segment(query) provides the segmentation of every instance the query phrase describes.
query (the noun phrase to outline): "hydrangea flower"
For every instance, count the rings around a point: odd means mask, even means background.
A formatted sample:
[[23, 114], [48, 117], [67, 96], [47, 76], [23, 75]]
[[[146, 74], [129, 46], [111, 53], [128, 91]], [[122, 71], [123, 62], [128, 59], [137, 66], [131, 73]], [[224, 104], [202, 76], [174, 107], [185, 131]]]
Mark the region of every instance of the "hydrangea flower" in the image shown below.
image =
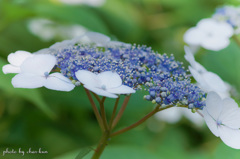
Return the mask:
[[116, 72], [108, 71], [102, 72], [98, 74], [97, 75], [91, 72], [84, 70], [80, 70], [76, 72], [76, 76], [79, 81], [83, 84], [84, 84], [84, 87], [93, 92], [99, 95], [108, 97], [112, 98], [116, 98], [119, 97], [115, 94], [128, 94], [135, 93], [136, 91], [130, 87], [122, 84], [122, 81], [120, 77]]
[[224, 7], [217, 8], [216, 12], [213, 14], [212, 18], [216, 20], [221, 22], [225, 22], [231, 25], [235, 31], [235, 34], [239, 34], [240, 32], [240, 10], [239, 6], [222, 6]]
[[32, 56], [32, 54], [28, 52], [24, 51], [17, 51], [14, 53], [12, 53], [8, 55], [8, 62], [11, 64], [4, 65], [2, 69], [4, 74], [11, 73], [19, 73], [21, 72], [20, 67], [24, 61], [28, 58]]
[[205, 119], [207, 125], [211, 131], [215, 136], [220, 137], [225, 144], [231, 147], [236, 149], [240, 149], [240, 109], [237, 104], [234, 100], [230, 98], [226, 98], [222, 100], [220, 96], [217, 93], [213, 92], [209, 92], [206, 101], [206, 106], [203, 110], [204, 119]]
[[230, 41], [229, 39], [233, 34], [233, 28], [229, 24], [225, 22], [221, 22], [217, 21], [214, 19], [209, 18], [207, 19], [203, 19], [200, 21], [198, 23], [196, 27], [193, 27], [186, 31], [186, 33], [184, 35], [184, 41], [191, 46], [200, 46], [204, 48], [209, 50], [218, 51], [225, 48], [229, 45]]
[[[57, 49], [57, 47], [51, 52], [52, 47], [49, 48], [51, 54], [57, 57], [57, 66], [63, 75], [69, 78], [77, 81], [76, 72], [80, 70], [85, 70], [97, 74], [107, 71], [112, 71], [117, 73], [121, 78], [123, 84], [130, 87], [135, 90], [144, 89], [149, 93], [143, 97], [145, 99], [163, 106], [180, 104], [185, 105], [195, 105], [191, 108], [196, 108], [203, 109], [205, 93], [199, 89], [196, 85], [190, 83], [191, 81], [183, 67], [181, 62], [176, 61], [172, 55], [169, 57], [165, 54], [161, 55], [152, 51], [152, 49], [145, 46], [139, 46], [127, 44], [124, 43], [111, 41], [98, 33], [89, 33], [71, 41], [65, 41], [58, 45], [64, 46]], [[93, 37], [104, 37], [105, 41], [103, 45], [99, 47], [100, 40], [95, 40], [98, 38], [90, 38]], [[82, 37], [87, 36], [88, 42], [84, 43], [79, 43]]]
[[[50, 79], [59, 80], [56, 84], [59, 82], [65, 83], [64, 88], [59, 87], [59, 90], [64, 90], [68, 91], [74, 88], [69, 79], [73, 80], [74, 83], [79, 80], [89, 89], [98, 94], [110, 97], [110, 95], [103, 94], [106, 93], [106, 92], [111, 93], [111, 97], [116, 97], [116, 94], [122, 94], [134, 92], [137, 90], [144, 90], [148, 92], [144, 97], [144, 99], [152, 102], [164, 107], [168, 105], [177, 106], [182, 105], [187, 106], [191, 109], [202, 109], [205, 104], [204, 100], [205, 94], [200, 88], [193, 84], [191, 84], [191, 80], [184, 69], [181, 62], [175, 61], [173, 55], [169, 56], [165, 54], [162, 55], [155, 52], [149, 47], [126, 44], [121, 42], [113, 41], [107, 36], [97, 33], [90, 32], [71, 40], [66, 40], [55, 44], [47, 48], [41, 50], [35, 53], [31, 60], [37, 62], [23, 62], [24, 66], [20, 67], [22, 72], [18, 75], [14, 77], [12, 82], [15, 87], [30, 88], [35, 88], [44, 86], [51, 89], [51, 86], [47, 84]], [[103, 83], [106, 78], [98, 78], [107, 73], [114, 72], [114, 77], [118, 77], [118, 81], [116, 85], [110, 86], [106, 85], [106, 90], [100, 85], [95, 85], [92, 83], [84, 83], [84, 76], [79, 76], [77, 72], [83, 70], [87, 71], [89, 76]], [[43, 57], [48, 55], [46, 54], [51, 54], [55, 56], [56, 60], [49, 61], [42, 58], [37, 59], [37, 57]], [[62, 73], [60, 74], [49, 74], [54, 67]], [[37, 79], [37, 82], [31, 81], [30, 75], [31, 76]], [[38, 71], [36, 69], [46, 65], [50, 67], [44, 67]], [[119, 87], [117, 91], [110, 90], [115, 87]], [[35, 71], [28, 68], [36, 68]], [[95, 90], [98, 88], [98, 92]], [[104, 93], [98, 93], [104, 91]]]
[[31, 57], [30, 57], [24, 61], [20, 67], [21, 71], [20, 73], [13, 77], [12, 82], [13, 86], [16, 88], [36, 88], [43, 87], [43, 86], [49, 89], [57, 90], [62, 91], [70, 91], [75, 87], [69, 79], [65, 77], [60, 73], [55, 73], [49, 74], [53, 68], [56, 64], [56, 59], [54, 56], [50, 55], [35, 55]]
[[225, 82], [216, 74], [212, 72], [207, 71], [202, 65], [195, 61], [195, 59], [189, 48], [186, 45], [184, 48], [186, 53], [184, 57], [190, 64], [189, 69], [191, 73], [194, 78], [198, 83], [201, 88], [206, 92], [210, 92], [211, 91], [217, 92], [222, 98], [229, 97], [230, 95], [230, 93], [231, 87]]

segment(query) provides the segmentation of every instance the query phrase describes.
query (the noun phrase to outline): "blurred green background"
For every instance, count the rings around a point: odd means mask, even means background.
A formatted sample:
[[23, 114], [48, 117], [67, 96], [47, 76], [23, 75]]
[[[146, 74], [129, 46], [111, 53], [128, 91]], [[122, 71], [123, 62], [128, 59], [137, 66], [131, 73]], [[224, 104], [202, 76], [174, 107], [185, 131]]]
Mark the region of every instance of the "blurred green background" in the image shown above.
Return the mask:
[[[0, 67], [7, 63], [7, 55], [18, 50], [25, 50], [31, 52], [48, 47], [58, 41], [72, 37], [73, 25], [86, 30], [98, 32], [108, 35], [113, 39], [129, 43], [143, 44], [150, 46], [159, 53], [173, 53], [177, 60], [182, 61], [188, 66], [183, 57], [184, 53], [183, 47], [184, 43], [182, 38], [185, 31], [196, 24], [200, 19], [210, 17], [214, 12], [216, 7], [226, 4], [240, 5], [240, 0], [107, 0], [102, 6], [80, 5], [68, 5], [56, 0], [0, 0]], [[88, 152], [98, 142], [101, 133], [86, 95], [82, 88], [78, 87], [71, 92], [59, 92], [45, 89], [45, 88], [29, 90], [25, 89], [14, 89], [11, 84], [12, 75], [3, 75], [1, 70], [0, 78], [0, 158], [20, 158], [21, 154], [7, 154], [3, 156], [2, 152], [7, 149], [19, 151], [19, 148], [26, 151], [30, 148], [34, 150], [42, 149], [49, 154], [25, 154], [23, 158], [54, 158], [71, 159]], [[168, 124], [153, 118], [142, 125], [120, 136], [113, 138], [103, 154], [103, 159], [170, 159], [175, 158], [182, 159], [223, 159], [227, 158], [240, 159], [240, 152], [224, 145], [222, 141], [211, 133], [206, 126], [199, 127], [184, 118], [176, 124]], [[233, 40], [230, 46], [219, 52], [206, 51], [202, 49], [196, 56], [197, 60], [209, 70], [218, 74], [239, 91], [240, 87], [240, 49]], [[153, 109], [152, 104], [143, 100], [143, 92], [134, 94], [117, 129], [131, 124]], [[48, 19], [46, 23], [47, 27], [41, 29], [41, 24], [32, 22], [37, 19]], [[109, 99], [106, 112], [110, 115], [113, 101]], [[157, 130], [149, 129], [149, 124]], [[238, 102], [239, 95], [234, 96]], [[89, 158], [90, 154], [84, 157]]]

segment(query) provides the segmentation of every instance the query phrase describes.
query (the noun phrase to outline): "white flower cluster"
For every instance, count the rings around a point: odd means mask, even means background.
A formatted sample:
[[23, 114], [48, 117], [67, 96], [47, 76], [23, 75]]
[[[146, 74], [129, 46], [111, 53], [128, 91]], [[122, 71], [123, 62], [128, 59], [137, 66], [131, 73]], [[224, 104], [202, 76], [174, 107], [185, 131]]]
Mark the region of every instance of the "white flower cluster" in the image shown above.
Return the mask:
[[209, 92], [207, 98], [206, 102], [206, 106], [203, 110], [204, 120], [205, 118], [206, 123], [211, 131], [215, 136], [220, 137], [225, 144], [231, 147], [236, 149], [240, 149], [240, 109], [237, 104], [233, 99], [229, 98], [222, 99], [218, 94], [214, 92]]
[[86, 32], [87, 32], [87, 29], [84, 27], [78, 24], [75, 24], [71, 25], [58, 23], [52, 20], [48, 19], [40, 18], [36, 18], [38, 19], [33, 19], [29, 20], [28, 24], [28, 28], [31, 33], [39, 38], [44, 41], [49, 41], [57, 39], [62, 39], [60, 40], [67, 39], [72, 39], [81, 35]]
[[56, 64], [56, 59], [54, 56], [45, 54], [35, 54], [35, 55], [28, 52], [22, 51], [17, 51], [16, 53], [12, 53], [8, 56], [8, 60], [10, 64], [3, 66], [3, 72], [6, 73], [18, 73], [17, 75], [13, 77], [12, 82], [13, 86], [16, 88], [36, 88], [43, 87], [43, 86], [49, 89], [57, 90], [62, 91], [70, 91], [75, 87], [69, 79], [65, 77], [60, 73], [54, 73], [50, 74], [50, 73]]
[[213, 14], [212, 18], [217, 20], [218, 21], [226, 22], [230, 24], [233, 28], [235, 30], [235, 34], [239, 34], [240, 32], [240, 7], [238, 6], [234, 6], [226, 5], [228, 6], [224, 6], [216, 9], [216, 12]]
[[196, 62], [194, 57], [192, 53], [191, 52], [189, 47], [186, 46], [184, 47], [185, 51], [185, 59], [189, 62], [191, 66], [188, 67], [192, 75], [197, 82], [200, 87], [201, 88], [206, 92], [208, 92], [213, 91], [217, 93], [223, 98], [229, 97], [230, 95], [231, 86], [227, 83], [222, 80], [218, 75], [212, 72], [207, 71], [200, 63]]
[[195, 61], [195, 59], [189, 48], [190, 47], [185, 46], [185, 58], [190, 64], [189, 69], [194, 78], [198, 83], [201, 88], [208, 93], [206, 101], [206, 106], [203, 110], [203, 116], [206, 123], [214, 135], [221, 138], [225, 144], [231, 147], [236, 149], [240, 149], [240, 109], [237, 104], [234, 100], [230, 98], [230, 92], [231, 86], [227, 83], [222, 80], [218, 75], [212, 72], [207, 71], [202, 65]]
[[217, 51], [221, 50], [225, 48], [229, 45], [230, 41], [230, 37], [234, 34], [234, 31], [231, 25], [225, 22], [220, 22], [214, 19], [210, 18], [206, 19], [203, 19], [199, 21], [196, 27], [193, 27], [186, 31], [184, 35], [184, 41], [191, 47], [202, 47], [209, 50]]
[[[16, 73], [18, 74], [12, 78], [12, 83], [15, 88], [34, 88], [45, 87], [49, 89], [61, 91], [69, 91], [73, 90], [75, 86], [70, 79], [57, 72], [54, 72], [54, 68], [56, 65], [56, 57], [47, 53], [51, 52], [49, 51], [55, 50], [68, 45], [73, 45], [78, 42], [85, 43], [94, 43], [98, 46], [114, 45], [120, 45], [123, 43], [111, 41], [109, 37], [98, 33], [89, 32], [81, 36], [72, 40], [68, 40], [54, 44], [48, 49], [43, 49], [39, 51], [34, 54], [24, 51], [19, 51], [12, 53], [8, 56], [8, 60], [10, 64], [5, 65], [2, 69], [5, 74], [10, 73]], [[91, 72], [84, 70], [79, 70], [76, 74], [76, 76], [80, 82], [84, 85], [84, 87], [97, 94], [101, 96], [112, 98], [117, 98], [119, 94], [126, 94], [135, 93], [135, 90], [127, 86], [123, 85], [120, 77], [117, 73], [109, 71], [103, 72], [97, 75]]]

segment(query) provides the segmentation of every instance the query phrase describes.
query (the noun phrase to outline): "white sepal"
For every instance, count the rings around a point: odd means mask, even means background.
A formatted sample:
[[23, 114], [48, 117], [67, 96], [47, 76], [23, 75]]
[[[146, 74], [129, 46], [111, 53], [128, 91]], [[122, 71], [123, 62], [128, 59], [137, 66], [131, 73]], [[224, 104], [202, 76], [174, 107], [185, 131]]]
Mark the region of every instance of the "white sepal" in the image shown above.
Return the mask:
[[27, 73], [22, 73], [15, 75], [12, 79], [12, 83], [13, 87], [18, 88], [37, 88], [41, 87], [45, 84], [46, 80], [47, 79], [43, 76], [36, 76], [35, 74]]
[[44, 85], [44, 86], [49, 89], [61, 91], [70, 91], [74, 89], [75, 85], [73, 84], [72, 84], [71, 80], [70, 80], [66, 77], [64, 76], [60, 73], [53, 73], [51, 74], [47, 77], [45, 84]]

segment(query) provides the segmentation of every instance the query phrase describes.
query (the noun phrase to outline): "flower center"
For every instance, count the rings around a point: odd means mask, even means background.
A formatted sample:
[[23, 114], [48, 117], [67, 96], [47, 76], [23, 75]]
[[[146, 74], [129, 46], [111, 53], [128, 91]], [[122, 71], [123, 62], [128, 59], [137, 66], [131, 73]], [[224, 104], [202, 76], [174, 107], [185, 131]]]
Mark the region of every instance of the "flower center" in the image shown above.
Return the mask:
[[46, 78], [50, 75], [49, 74], [48, 72], [45, 72], [44, 75]]
[[208, 37], [213, 37], [214, 36], [213, 33], [208, 33], [208, 35], [207, 33]]
[[102, 85], [101, 88], [101, 89], [106, 90], [106, 85]]
[[217, 122], [217, 126], [218, 126], [222, 125], [222, 121], [218, 120], [215, 122]]

